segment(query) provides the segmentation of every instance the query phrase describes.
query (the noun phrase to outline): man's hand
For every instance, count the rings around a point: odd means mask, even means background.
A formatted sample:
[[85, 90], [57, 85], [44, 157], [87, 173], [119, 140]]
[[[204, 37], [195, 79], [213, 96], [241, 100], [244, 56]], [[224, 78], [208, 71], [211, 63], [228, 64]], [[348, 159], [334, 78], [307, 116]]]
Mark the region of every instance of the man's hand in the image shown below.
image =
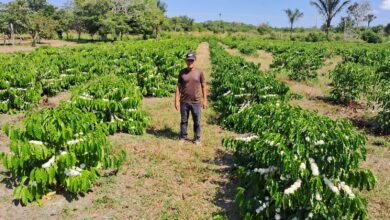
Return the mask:
[[175, 107], [178, 112], [180, 108], [180, 103], [177, 101], [175, 101]]
[[202, 107], [204, 109], [208, 108], [207, 107], [207, 103], [208, 105], [207, 100], [203, 100]]
[[176, 87], [175, 100], [175, 107], [178, 112], [180, 108], [180, 100], [179, 102], [180, 98], [180, 92], [179, 85], [178, 83]]

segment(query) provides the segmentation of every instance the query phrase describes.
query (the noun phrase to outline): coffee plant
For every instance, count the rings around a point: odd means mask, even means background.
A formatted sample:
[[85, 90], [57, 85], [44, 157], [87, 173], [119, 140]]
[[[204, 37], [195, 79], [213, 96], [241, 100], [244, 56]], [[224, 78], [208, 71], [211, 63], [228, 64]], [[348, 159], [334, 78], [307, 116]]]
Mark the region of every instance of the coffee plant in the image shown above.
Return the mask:
[[125, 157], [125, 153], [114, 154], [106, 138], [105, 132], [94, 114], [90, 112], [86, 112], [68, 104], [62, 103], [57, 109], [44, 109], [39, 112], [30, 113], [26, 118], [22, 129], [7, 128], [6, 131], [11, 140], [10, 149], [10, 153], [3, 157], [3, 166], [10, 171], [11, 177], [17, 186], [14, 190], [14, 196], [25, 205], [29, 202], [36, 201], [42, 206], [41, 198], [48, 192], [59, 188], [63, 188], [71, 193], [76, 194], [83, 192], [88, 192], [96, 181], [102, 170], [110, 167], [118, 169]]
[[[278, 82], [273, 78], [258, 71], [255, 65], [235, 58], [229, 55], [216, 43], [210, 40], [214, 79], [212, 83], [213, 97], [216, 103], [216, 109], [221, 112], [221, 123], [227, 129], [245, 134], [237, 139], [228, 137], [223, 140], [223, 145], [234, 150], [234, 158], [238, 167], [236, 172], [239, 183], [236, 196], [236, 200], [240, 208], [242, 216], [247, 219], [367, 219], [367, 202], [358, 194], [356, 190], [371, 189], [376, 185], [376, 180], [371, 171], [359, 169], [360, 161], [365, 160], [366, 154], [365, 143], [366, 137], [356, 132], [351, 123], [343, 120], [339, 121], [334, 121], [317, 113], [290, 106], [286, 101], [288, 97], [288, 87]], [[257, 87], [252, 85], [250, 78], [258, 79], [259, 75], [264, 78], [268, 77], [268, 86], [266, 80], [260, 81], [261, 86]], [[231, 76], [248, 75], [246, 83], [242, 82]]]
[[143, 97], [137, 84], [136, 80], [127, 79], [113, 75], [108, 75], [106, 76], [100, 77], [78, 88], [73, 92], [73, 96], [70, 102], [76, 107], [87, 112], [94, 112], [99, 122], [102, 122], [110, 134], [121, 131], [132, 134], [142, 134], [148, 125], [150, 120], [143, 111], [139, 110]]

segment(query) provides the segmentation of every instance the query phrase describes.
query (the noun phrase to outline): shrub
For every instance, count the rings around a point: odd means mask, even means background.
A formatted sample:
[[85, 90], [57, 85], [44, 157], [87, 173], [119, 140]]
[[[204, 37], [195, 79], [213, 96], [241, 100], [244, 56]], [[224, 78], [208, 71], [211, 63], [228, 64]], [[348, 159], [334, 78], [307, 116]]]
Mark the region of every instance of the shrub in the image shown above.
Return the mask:
[[369, 43], [381, 43], [382, 41], [381, 37], [377, 34], [371, 30], [366, 30], [368, 31], [363, 32], [362, 37], [363, 40]]

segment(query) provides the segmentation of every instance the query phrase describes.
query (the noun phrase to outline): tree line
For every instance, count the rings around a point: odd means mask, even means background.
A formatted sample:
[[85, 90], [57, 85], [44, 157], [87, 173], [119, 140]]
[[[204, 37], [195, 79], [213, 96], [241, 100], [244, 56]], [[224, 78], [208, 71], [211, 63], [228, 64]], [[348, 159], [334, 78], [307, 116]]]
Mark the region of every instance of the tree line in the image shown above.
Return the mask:
[[[80, 41], [82, 32], [92, 36], [99, 35], [101, 40], [107, 40], [109, 35], [112, 40], [122, 39], [125, 34], [134, 34], [141, 35], [145, 38], [154, 37], [158, 39], [162, 30], [179, 32], [186, 31], [210, 31], [216, 33], [253, 32], [263, 34], [276, 29], [266, 24], [254, 25], [237, 22], [226, 22], [221, 20], [198, 23], [193, 19], [187, 16], [178, 16], [170, 18], [166, 17], [167, 4], [159, 0], [74, 0], [62, 8], [58, 8], [50, 4], [45, 0], [14, 0], [7, 3], [0, 3], [0, 32], [4, 37], [4, 45], [7, 38], [14, 45], [15, 38], [27, 34], [31, 35], [33, 47], [41, 38], [50, 39], [57, 37], [62, 40], [65, 36], [68, 40], [70, 32], [76, 32]], [[335, 30], [341, 32], [352, 27], [358, 27], [364, 20], [369, 25], [377, 18], [371, 12], [369, 2], [355, 3], [351, 4], [350, 0], [312, 0], [311, 4], [318, 9], [320, 15], [324, 17], [325, 23], [322, 27], [328, 36], [332, 28], [332, 21], [343, 9], [347, 8], [347, 16], [343, 17]], [[284, 11], [289, 18], [290, 28], [281, 30], [293, 32], [295, 22], [305, 14], [297, 9], [288, 9]], [[373, 30], [381, 30], [390, 34], [390, 24], [385, 27], [374, 27]]]
[[[370, 24], [378, 17], [373, 14], [369, 1], [356, 2], [352, 3], [352, 1], [348, 0], [311, 0], [310, 4], [316, 8], [321, 16], [324, 18], [325, 22], [322, 28], [325, 30], [327, 37], [329, 37], [329, 34], [332, 28], [332, 22], [336, 16], [346, 9], [347, 13], [346, 16], [342, 16], [340, 22], [335, 30], [339, 32], [344, 32], [348, 30], [357, 29], [362, 26], [362, 23], [366, 22], [368, 28], [370, 28]], [[295, 22], [305, 15], [298, 9], [293, 10], [291, 9], [286, 9], [285, 12], [289, 20], [290, 24], [290, 28], [291, 34], [293, 31], [293, 26]], [[374, 36], [372, 32], [377, 32], [382, 31], [390, 36], [390, 23], [385, 27], [380, 25], [375, 27], [371, 30], [367, 31], [363, 34], [363, 38], [370, 36], [370, 38]]]

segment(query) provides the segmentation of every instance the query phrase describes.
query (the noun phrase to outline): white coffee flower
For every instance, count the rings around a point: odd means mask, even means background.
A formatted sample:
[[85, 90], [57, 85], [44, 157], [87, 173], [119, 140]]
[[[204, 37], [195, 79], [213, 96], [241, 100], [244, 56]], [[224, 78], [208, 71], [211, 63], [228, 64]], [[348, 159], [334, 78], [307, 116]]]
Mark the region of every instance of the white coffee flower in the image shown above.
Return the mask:
[[43, 145], [45, 144], [41, 141], [34, 140], [30, 140], [29, 142], [30, 144], [39, 145]]
[[42, 165], [42, 168], [47, 168], [52, 167], [50, 166], [54, 163], [55, 159], [55, 156], [54, 156], [47, 161], [47, 162]]
[[320, 141], [316, 141], [315, 144], [316, 146], [320, 146], [325, 144], [326, 143], [322, 140], [318, 140]]
[[328, 187], [329, 188], [336, 194], [338, 195], [340, 193], [338, 188], [328, 179], [325, 177], [323, 177], [324, 182]]
[[313, 177], [314, 176], [319, 176], [319, 169], [314, 159], [313, 158], [309, 158], [310, 165]]
[[316, 200], [318, 201], [322, 201], [322, 197], [320, 193], [316, 192], [315, 197]]
[[84, 139], [80, 138], [82, 139], [71, 140], [67, 142], [67, 145], [74, 145], [80, 142], [84, 141]]
[[293, 194], [296, 191], [301, 187], [302, 182], [299, 178], [295, 183], [288, 188], [284, 190], [284, 194], [289, 195], [289, 194]]
[[31, 183], [32, 188], [33, 187], [37, 187], [37, 183], [38, 182], [34, 181], [32, 182]]
[[67, 155], [67, 152], [65, 151], [61, 151], [60, 154], [62, 156]]
[[355, 197], [355, 196], [351, 188], [347, 185], [346, 184], [345, 182], [340, 182], [340, 186], [343, 191], [348, 194], [350, 199], [354, 199]]
[[306, 170], [306, 164], [302, 162], [300, 165], [300, 170], [303, 170], [301, 171]]

